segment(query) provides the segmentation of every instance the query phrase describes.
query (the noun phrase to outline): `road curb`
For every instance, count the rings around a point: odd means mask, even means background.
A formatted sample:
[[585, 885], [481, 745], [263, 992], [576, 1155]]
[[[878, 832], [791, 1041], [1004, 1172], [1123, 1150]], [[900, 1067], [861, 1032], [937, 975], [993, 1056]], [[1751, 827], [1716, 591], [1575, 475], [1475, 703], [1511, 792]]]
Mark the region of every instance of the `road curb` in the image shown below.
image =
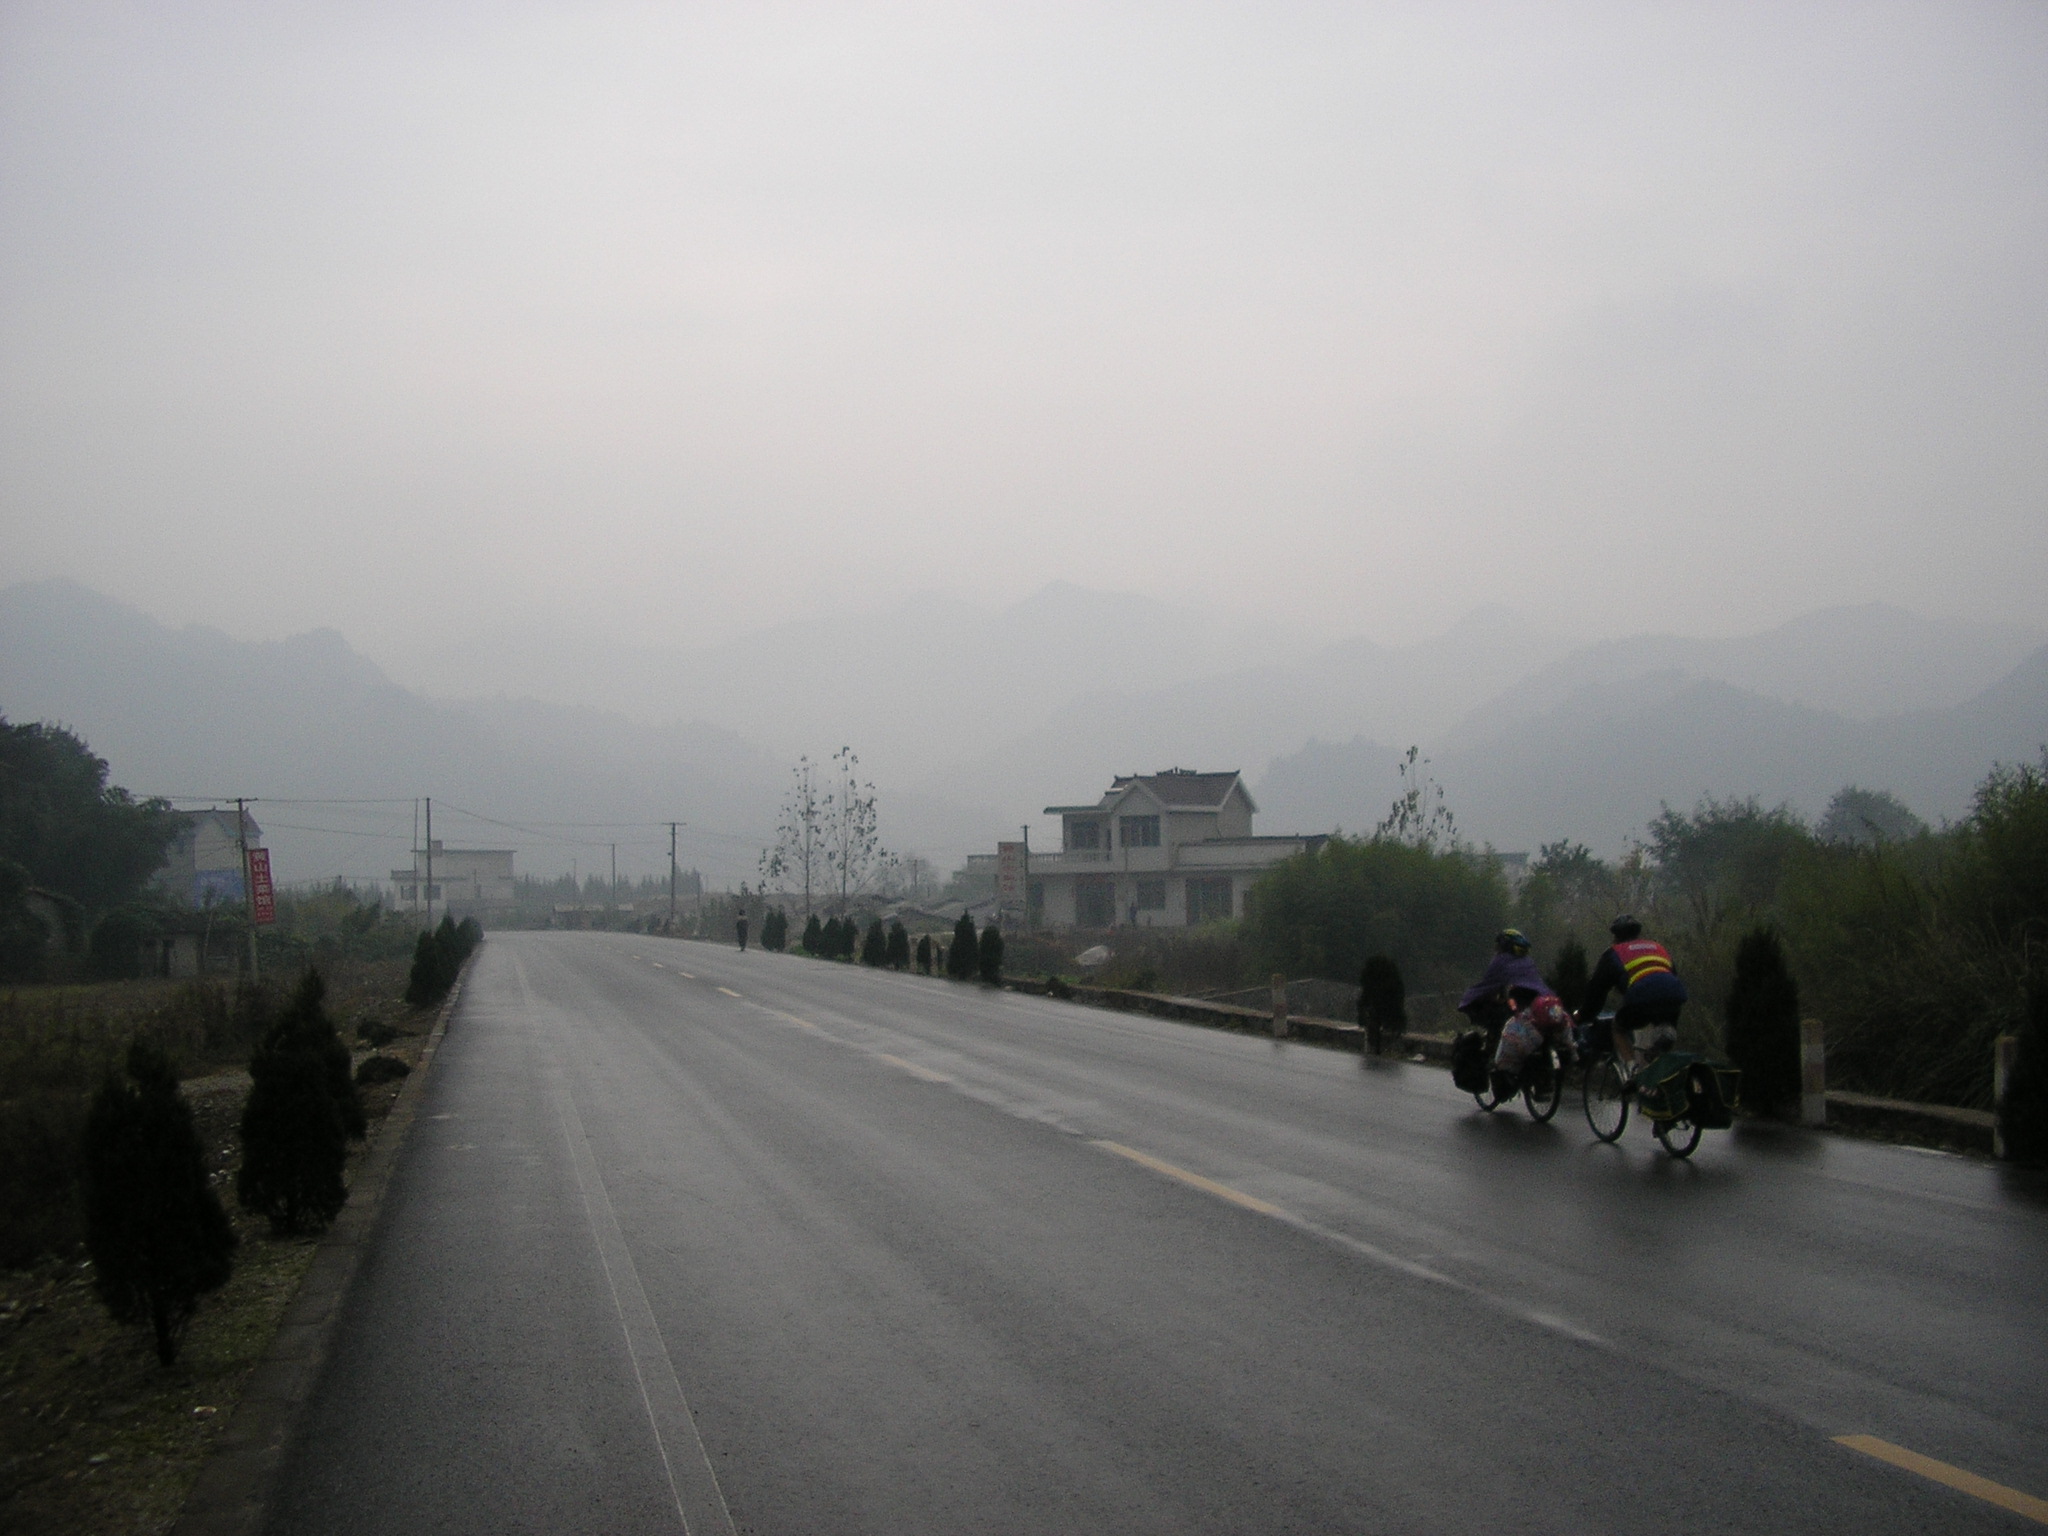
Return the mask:
[[416, 1115], [433, 1060], [463, 992], [474, 955], [465, 964], [438, 1013], [415, 1068], [406, 1079], [355, 1172], [347, 1203], [322, 1239], [266, 1355], [249, 1377], [239, 1402], [200, 1470], [170, 1536], [252, 1536], [263, 1528], [286, 1448], [327, 1358], [341, 1310], [379, 1216], [389, 1181]]

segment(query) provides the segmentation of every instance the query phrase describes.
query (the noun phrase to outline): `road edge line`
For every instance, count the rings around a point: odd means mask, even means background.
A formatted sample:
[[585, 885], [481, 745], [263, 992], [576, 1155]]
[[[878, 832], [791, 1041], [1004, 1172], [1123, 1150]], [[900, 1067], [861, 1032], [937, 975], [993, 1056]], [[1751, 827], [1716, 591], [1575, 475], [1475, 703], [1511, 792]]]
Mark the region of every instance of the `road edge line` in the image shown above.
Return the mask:
[[287, 1447], [326, 1364], [342, 1307], [376, 1227], [389, 1181], [416, 1115], [435, 1056], [459, 1004], [477, 955], [463, 964], [414, 1066], [364, 1154], [341, 1213], [323, 1236], [261, 1362], [254, 1368], [230, 1417], [202, 1465], [170, 1531], [170, 1536], [252, 1536], [266, 1524]]

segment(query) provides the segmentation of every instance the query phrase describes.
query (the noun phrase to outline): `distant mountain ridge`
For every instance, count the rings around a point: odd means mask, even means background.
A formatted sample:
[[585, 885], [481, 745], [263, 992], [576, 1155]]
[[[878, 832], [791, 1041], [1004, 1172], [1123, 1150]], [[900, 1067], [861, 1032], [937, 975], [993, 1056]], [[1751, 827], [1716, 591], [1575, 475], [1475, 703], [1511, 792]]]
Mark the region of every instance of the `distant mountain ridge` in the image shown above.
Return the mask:
[[[1032, 632], [979, 644], [984, 615], [961, 604], [783, 629], [731, 642], [718, 695], [750, 703], [749, 722], [800, 742], [794, 749], [712, 716], [648, 725], [604, 707], [503, 696], [441, 701], [400, 686], [332, 629], [259, 644], [201, 628], [173, 629], [70, 581], [0, 589], [0, 713], [73, 725], [138, 793], [399, 801], [427, 793], [527, 828], [499, 833], [551, 868], [574, 845], [588, 871], [599, 834], [554, 823], [684, 821], [683, 858], [721, 881], [752, 879], [796, 752], [853, 744], [880, 788], [886, 842], [947, 865], [1038, 818], [1044, 805], [1094, 798], [1115, 774], [1177, 766], [1245, 770], [1261, 806], [1261, 831], [1370, 830], [1394, 797], [1399, 752], [1419, 742], [1468, 834], [1508, 849], [1571, 836], [1614, 851], [1666, 802], [1688, 807], [1702, 794], [1788, 799], [1811, 815], [1845, 781], [1891, 790], [1928, 818], [1960, 815], [1992, 761], [2031, 757], [2048, 735], [2048, 653], [2026, 634], [1937, 624], [1881, 605], [1822, 612], [1737, 641], [1654, 636], [1583, 646], [1520, 613], [1482, 607], [1441, 634], [1396, 647], [1357, 638], [1314, 646], [1286, 634], [1261, 649], [1225, 627], [1178, 651], [1179, 608], [1063, 586], [1041, 592]], [[309, 870], [380, 872], [404, 852], [304, 830], [272, 841]], [[1137, 661], [1097, 652], [1122, 623]], [[622, 868], [646, 867], [646, 849], [625, 848]]]
[[[1920, 709], [1877, 720], [1858, 720], [1670, 669], [1584, 686], [1541, 713], [1517, 719], [1498, 713], [1467, 722], [1448, 745], [1432, 753], [1431, 768], [1466, 836], [1505, 849], [1528, 849], [1568, 836], [1612, 855], [1667, 804], [1688, 811], [1703, 797], [1757, 797], [1767, 804], [1786, 802], [1811, 819], [1845, 783], [1889, 790], [1930, 821], [1960, 818], [1993, 763], [2035, 760], [2048, 740], [2048, 647], [2041, 647], [1974, 698], [1946, 708]], [[1371, 830], [1397, 791], [1396, 751], [1361, 737], [1341, 744], [1316, 742], [1276, 762], [1254, 789], [1269, 823], [1294, 828]]]

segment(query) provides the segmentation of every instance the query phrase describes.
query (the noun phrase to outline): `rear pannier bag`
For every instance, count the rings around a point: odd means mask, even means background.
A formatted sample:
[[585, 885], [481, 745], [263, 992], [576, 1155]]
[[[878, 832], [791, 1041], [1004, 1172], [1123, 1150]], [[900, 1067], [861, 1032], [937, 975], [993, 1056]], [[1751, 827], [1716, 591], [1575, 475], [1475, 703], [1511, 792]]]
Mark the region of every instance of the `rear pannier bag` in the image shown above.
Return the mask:
[[1487, 1091], [1489, 1084], [1489, 1065], [1485, 1031], [1473, 1030], [1460, 1035], [1454, 1040], [1451, 1057], [1452, 1075], [1454, 1085], [1465, 1092], [1482, 1093]]

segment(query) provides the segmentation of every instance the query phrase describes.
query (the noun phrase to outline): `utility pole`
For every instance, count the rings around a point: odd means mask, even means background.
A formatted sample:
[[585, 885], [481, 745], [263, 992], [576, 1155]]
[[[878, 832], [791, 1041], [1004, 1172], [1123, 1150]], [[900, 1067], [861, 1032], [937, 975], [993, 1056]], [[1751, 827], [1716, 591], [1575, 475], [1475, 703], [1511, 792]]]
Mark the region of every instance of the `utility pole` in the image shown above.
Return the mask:
[[1029, 825], [1025, 824], [1020, 828], [1023, 846], [1023, 911], [1020, 921], [1020, 931], [1030, 932], [1030, 893], [1029, 874], [1030, 864]]
[[252, 981], [260, 979], [253, 897], [253, 881], [248, 848], [245, 800], [239, 796], [236, 801], [238, 842], [244, 886], [244, 902], [248, 923], [248, 938], [249, 960]]
[[672, 820], [669, 824], [671, 832], [671, 866], [669, 886], [669, 920], [672, 929], [676, 917], [677, 895], [677, 823]]
[[432, 927], [433, 891], [433, 846], [431, 812], [431, 796], [425, 799], [425, 877], [426, 925], [430, 931]]
[[612, 912], [607, 915], [606, 927], [610, 926], [618, 906], [618, 881], [616, 859], [616, 842], [609, 844], [610, 850], [611, 874], [611, 902]]

